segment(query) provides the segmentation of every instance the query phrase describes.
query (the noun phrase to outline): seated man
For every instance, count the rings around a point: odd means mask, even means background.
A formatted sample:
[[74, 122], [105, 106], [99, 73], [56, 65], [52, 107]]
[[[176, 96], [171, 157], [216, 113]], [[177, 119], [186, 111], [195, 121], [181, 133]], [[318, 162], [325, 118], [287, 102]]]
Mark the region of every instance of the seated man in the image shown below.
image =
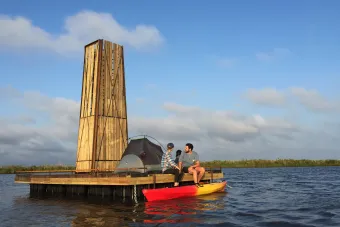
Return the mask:
[[170, 154], [174, 147], [174, 144], [172, 143], [168, 143], [167, 146], [167, 150], [164, 154], [163, 152], [161, 163], [162, 173], [167, 174], [174, 174], [175, 176], [175, 181], [174, 185], [176, 188], [179, 184], [179, 182], [183, 175], [183, 172], [181, 172], [179, 167], [177, 165], [172, 159]]
[[185, 152], [182, 152], [179, 158], [179, 167], [183, 172], [188, 173], [193, 175], [193, 179], [195, 184], [199, 187], [199, 186], [203, 187], [199, 183], [203, 176], [205, 172], [205, 168], [200, 166], [199, 156], [197, 152], [193, 151], [193, 146], [191, 143], [187, 143], [185, 147]]

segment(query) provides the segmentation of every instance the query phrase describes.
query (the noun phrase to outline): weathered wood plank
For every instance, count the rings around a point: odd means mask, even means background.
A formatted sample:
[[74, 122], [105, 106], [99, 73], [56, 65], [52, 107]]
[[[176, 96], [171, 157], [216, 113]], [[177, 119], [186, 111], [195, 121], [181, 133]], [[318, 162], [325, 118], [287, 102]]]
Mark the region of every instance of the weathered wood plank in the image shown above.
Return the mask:
[[[128, 185], [135, 185], [152, 184], [154, 183], [153, 179], [153, 175], [145, 177], [118, 177], [114, 176], [100, 177], [75, 177], [74, 175], [70, 175], [70, 177], [56, 177], [52, 175], [48, 175], [42, 176], [32, 175], [34, 176], [16, 176], [15, 183], [42, 184], [49, 184], [72, 185], [109, 185], [113, 186], [115, 185], [119, 186]], [[156, 184], [165, 183], [170, 183], [174, 181], [174, 175], [170, 174], [156, 174]], [[193, 181], [192, 175], [188, 174], [185, 174], [182, 181]], [[213, 173], [213, 179], [220, 179], [224, 177], [223, 173]], [[211, 174], [207, 172], [202, 180], [210, 180]]]

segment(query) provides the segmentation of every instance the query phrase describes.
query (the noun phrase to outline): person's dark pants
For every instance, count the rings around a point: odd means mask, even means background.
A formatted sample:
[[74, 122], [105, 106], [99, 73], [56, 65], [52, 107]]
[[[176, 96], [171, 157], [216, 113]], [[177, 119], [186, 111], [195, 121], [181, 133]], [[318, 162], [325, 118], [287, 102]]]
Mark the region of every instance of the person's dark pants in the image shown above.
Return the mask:
[[164, 172], [164, 174], [174, 174], [175, 176], [175, 182], [180, 182], [180, 180], [181, 180], [184, 173], [182, 171], [180, 174], [178, 169], [166, 169]]

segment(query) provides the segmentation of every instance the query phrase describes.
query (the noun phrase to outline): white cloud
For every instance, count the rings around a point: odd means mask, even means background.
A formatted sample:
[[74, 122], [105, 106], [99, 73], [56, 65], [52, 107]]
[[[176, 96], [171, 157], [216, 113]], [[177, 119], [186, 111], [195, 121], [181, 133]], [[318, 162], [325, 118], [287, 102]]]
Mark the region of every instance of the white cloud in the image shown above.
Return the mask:
[[280, 91], [273, 88], [253, 89], [249, 89], [244, 95], [244, 97], [253, 103], [259, 105], [277, 107], [284, 106], [289, 104], [291, 108], [295, 101], [302, 106], [307, 109], [316, 113], [336, 113], [340, 111], [340, 100], [335, 101], [333, 100], [329, 100], [321, 95], [317, 90], [313, 89], [309, 90], [301, 87], [291, 87]]
[[283, 48], [275, 48], [271, 51], [267, 52], [260, 52], [256, 53], [256, 58], [261, 61], [272, 61], [272, 60], [280, 58], [285, 57], [290, 54], [291, 54], [291, 51], [289, 49]]
[[252, 102], [256, 104], [270, 106], [281, 106], [285, 104], [286, 100], [285, 94], [281, 92], [274, 88], [266, 88], [258, 90], [254, 89], [250, 89], [246, 92], [245, 97]]
[[303, 105], [305, 107], [313, 111], [318, 112], [327, 112], [334, 111], [338, 112], [340, 109], [340, 101], [335, 101], [327, 100], [327, 98], [323, 97], [319, 92], [313, 89], [314, 90], [308, 90], [304, 88], [298, 87], [291, 87], [290, 90], [291, 94], [297, 98], [299, 103]]
[[155, 26], [140, 24], [135, 26], [135, 28], [129, 28], [119, 24], [111, 14], [105, 13], [99, 13], [91, 11], [82, 11], [66, 18], [63, 27], [63, 33], [57, 34], [51, 33], [36, 25], [30, 19], [19, 16], [12, 17], [5, 15], [0, 16], [0, 28], [1, 32], [0, 39], [0, 44], [3, 48], [32, 49], [39, 49], [52, 51], [63, 54], [82, 51], [84, 46], [89, 43], [98, 39], [105, 39], [123, 45], [127, 45], [139, 50], [143, 50], [147, 48], [154, 48], [159, 46], [164, 42], [164, 38]]
[[44, 163], [52, 160], [54, 161], [67, 162], [68, 158], [76, 155], [74, 149], [76, 149], [75, 144], [77, 140], [79, 112], [79, 102], [62, 98], [52, 98], [44, 95], [38, 92], [34, 92], [28, 91], [23, 93], [11, 87], [0, 88], [0, 93], [10, 102], [20, 107], [24, 107], [28, 110], [31, 110], [38, 115], [24, 116], [22, 112], [18, 117], [14, 116], [10, 118], [6, 117], [1, 117], [0, 140], [0, 146], [7, 154], [6, 156], [8, 161], [24, 163]]
[[[193, 142], [196, 148], [204, 159], [231, 159], [254, 158], [319, 158], [340, 157], [336, 152], [336, 147], [340, 144], [335, 140], [330, 143], [323, 143], [322, 140], [329, 140], [329, 135], [330, 131], [322, 126], [311, 128], [298, 124], [298, 122], [291, 122], [279, 117], [265, 117], [257, 114], [251, 115], [245, 115], [231, 111], [213, 111], [195, 106], [185, 106], [174, 103], [165, 103], [163, 108], [169, 112], [169, 116], [157, 119], [151, 118], [138, 118], [130, 119], [131, 127], [136, 133], [154, 135], [165, 144], [170, 141], [175, 141], [176, 148], [182, 149], [186, 142]], [[339, 127], [332, 131], [333, 138], [340, 138], [334, 131], [339, 131]]]
[[[175, 143], [175, 149], [182, 149], [187, 142], [192, 142], [203, 160], [224, 159], [263, 158], [340, 158], [338, 150], [340, 138], [340, 124], [331, 123], [332, 127], [327, 127], [321, 122], [313, 122], [313, 127], [307, 127], [296, 122], [288, 121], [277, 116], [265, 117], [255, 113], [247, 115], [233, 111], [214, 111], [196, 106], [188, 106], [167, 102], [161, 107], [169, 114], [162, 117], [129, 117], [129, 137], [143, 133], [154, 137], [164, 145], [171, 141]], [[79, 102], [63, 98], [55, 98], [46, 96], [38, 92], [20, 92], [13, 88], [1, 88], [0, 92], [13, 104], [33, 110], [35, 115], [25, 115], [21, 112], [18, 116], [12, 116], [10, 121], [6, 116], [0, 116], [1, 127], [0, 132], [0, 149], [1, 155], [0, 165], [21, 163], [28, 164], [61, 163], [74, 164], [76, 156], [79, 112]], [[1, 98], [0, 103], [5, 100]]]

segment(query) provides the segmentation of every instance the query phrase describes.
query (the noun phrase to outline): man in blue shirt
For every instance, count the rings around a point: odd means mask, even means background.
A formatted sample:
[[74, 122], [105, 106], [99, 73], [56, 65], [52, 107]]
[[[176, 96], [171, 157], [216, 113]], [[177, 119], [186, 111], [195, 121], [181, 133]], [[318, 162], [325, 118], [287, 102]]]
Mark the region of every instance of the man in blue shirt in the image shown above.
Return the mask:
[[205, 168], [200, 166], [199, 156], [197, 152], [193, 151], [193, 146], [191, 143], [187, 143], [185, 147], [185, 152], [182, 152], [179, 158], [179, 167], [184, 173], [188, 173], [193, 175], [193, 179], [196, 186], [201, 187], [203, 186], [199, 184], [199, 183], [203, 176], [205, 172]]

